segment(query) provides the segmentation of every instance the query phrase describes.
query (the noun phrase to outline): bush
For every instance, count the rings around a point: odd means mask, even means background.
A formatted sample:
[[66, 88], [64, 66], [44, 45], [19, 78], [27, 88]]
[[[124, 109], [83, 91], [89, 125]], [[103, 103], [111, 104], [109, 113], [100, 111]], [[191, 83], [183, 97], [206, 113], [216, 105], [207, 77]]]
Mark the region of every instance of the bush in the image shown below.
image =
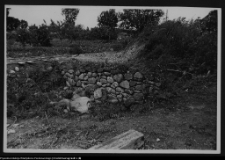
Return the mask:
[[39, 27], [35, 26], [31, 26], [29, 27], [30, 39], [30, 43], [35, 46], [39, 45], [48, 47], [51, 46], [50, 40], [51, 40], [50, 32], [49, 31], [47, 26], [45, 25], [43, 25]]
[[69, 53], [72, 54], [78, 54], [78, 55], [82, 53], [83, 53], [83, 51], [79, 45], [75, 44], [71, 45], [70, 48]]
[[[204, 74], [211, 70], [216, 69], [217, 63], [217, 31], [212, 32], [212, 30], [208, 31], [207, 30], [203, 31], [200, 21], [198, 20], [188, 22], [183, 18], [178, 18], [180, 19], [165, 22], [158, 26], [152, 29], [146, 28], [144, 32], [148, 37], [141, 38], [147, 40], [145, 48], [145, 51], [140, 54], [140, 57], [144, 57], [147, 61], [152, 60], [161, 64], [165, 66], [165, 67], [171, 63], [176, 63], [178, 62], [183, 65], [176, 65], [178, 69], [189, 71], [190, 66], [194, 67], [194, 72], [200, 74], [198, 73]], [[170, 60], [161, 58], [166, 55], [170, 56]], [[204, 66], [202, 70], [202, 65]], [[149, 64], [149, 62], [146, 63]]]
[[122, 44], [113, 44], [112, 47], [114, 51], [119, 51], [123, 49], [124, 48]]

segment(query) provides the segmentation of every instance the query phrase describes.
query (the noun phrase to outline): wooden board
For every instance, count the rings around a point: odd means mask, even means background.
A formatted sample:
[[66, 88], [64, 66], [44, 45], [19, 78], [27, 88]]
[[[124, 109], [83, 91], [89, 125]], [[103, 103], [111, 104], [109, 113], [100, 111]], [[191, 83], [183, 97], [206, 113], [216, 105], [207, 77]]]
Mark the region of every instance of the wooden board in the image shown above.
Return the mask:
[[137, 131], [133, 130], [129, 130], [129, 131], [123, 133], [109, 140], [104, 142], [101, 144], [94, 146], [88, 149], [136, 149], [141, 148], [144, 144], [144, 135], [141, 133]]

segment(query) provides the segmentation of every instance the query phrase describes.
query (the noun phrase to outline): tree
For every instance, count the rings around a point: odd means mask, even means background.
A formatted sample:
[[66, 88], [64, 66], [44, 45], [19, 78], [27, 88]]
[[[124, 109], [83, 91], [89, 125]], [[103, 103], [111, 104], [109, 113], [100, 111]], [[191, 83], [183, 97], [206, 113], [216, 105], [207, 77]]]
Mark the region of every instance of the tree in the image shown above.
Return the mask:
[[112, 33], [113, 34], [115, 34], [115, 27], [116, 27], [118, 22], [117, 13], [116, 14], [115, 9], [110, 9], [109, 11], [105, 11], [101, 12], [101, 13], [98, 18], [97, 21], [98, 19], [98, 24], [100, 28], [104, 28], [105, 29], [108, 36], [109, 42], [111, 38]]
[[63, 27], [61, 28], [62, 32], [63, 35], [70, 40], [70, 42], [71, 44], [73, 40], [77, 33], [76, 33], [74, 28], [75, 26], [75, 21], [79, 12], [79, 9], [64, 8], [63, 10], [62, 8], [62, 15], [66, 16], [65, 17], [65, 19], [63, 23], [62, 22]]
[[30, 43], [36, 46], [38, 45], [45, 46], [51, 46], [50, 40], [51, 38], [50, 36], [50, 32], [47, 26], [48, 25], [43, 24], [42, 25], [38, 27], [35, 25], [29, 26], [30, 39]]
[[17, 29], [20, 25], [20, 20], [16, 18], [12, 17], [7, 17], [7, 31], [12, 31]]
[[161, 10], [149, 10], [131, 9], [124, 9], [123, 12], [118, 14], [119, 20], [120, 23], [121, 21], [120, 27], [124, 29], [133, 29], [137, 31], [137, 32], [141, 32], [147, 24], [148, 25], [153, 25], [158, 24], [158, 23], [160, 19], [164, 14], [165, 13]]
[[217, 10], [212, 10], [214, 11], [210, 11], [208, 15], [204, 17], [201, 21], [202, 30], [204, 31], [213, 32], [217, 32]]
[[21, 20], [20, 23], [20, 28], [25, 29], [28, 27], [28, 22], [24, 20]]
[[64, 8], [63, 10], [62, 8], [62, 15], [66, 16], [65, 17], [65, 22], [69, 24], [75, 25], [75, 21], [79, 12], [79, 9]]

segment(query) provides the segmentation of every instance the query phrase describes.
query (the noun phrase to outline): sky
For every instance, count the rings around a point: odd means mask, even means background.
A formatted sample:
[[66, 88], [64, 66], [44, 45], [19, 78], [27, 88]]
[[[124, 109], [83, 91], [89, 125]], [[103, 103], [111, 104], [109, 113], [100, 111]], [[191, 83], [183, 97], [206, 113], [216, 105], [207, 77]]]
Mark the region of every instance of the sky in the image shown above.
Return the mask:
[[53, 6], [55, 5], [49, 6], [21, 5], [6, 5], [6, 8], [11, 8], [9, 16], [11, 16], [19, 19], [20, 20], [26, 20], [30, 26], [34, 24], [38, 26], [44, 23], [43, 18], [49, 25], [51, 19], [55, 21], [61, 21], [65, 18], [61, 14], [62, 7], [63, 8], [78, 8], [80, 9], [79, 13], [77, 17], [76, 24], [82, 24], [85, 28], [87, 27], [92, 28], [96, 26], [97, 26], [97, 18], [100, 14], [103, 10], [104, 11], [111, 9], [115, 9], [117, 13], [118, 12], [122, 12], [123, 9], [161, 9], [166, 13], [167, 10], [168, 12], [168, 19], [171, 20], [176, 19], [179, 17], [184, 17], [188, 20], [193, 19], [195, 19], [199, 17], [202, 18], [206, 16], [211, 10], [215, 10], [213, 8], [181, 7], [130, 7], [124, 6], [126, 7], [119, 6], [121, 7], [103, 6]]

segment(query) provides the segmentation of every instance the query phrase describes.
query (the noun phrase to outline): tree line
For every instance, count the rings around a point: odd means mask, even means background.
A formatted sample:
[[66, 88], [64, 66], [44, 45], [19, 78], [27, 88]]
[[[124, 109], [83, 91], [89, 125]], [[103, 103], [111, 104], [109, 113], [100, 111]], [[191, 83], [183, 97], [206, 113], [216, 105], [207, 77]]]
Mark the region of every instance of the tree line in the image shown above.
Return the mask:
[[79, 13], [79, 9], [73, 8], [66, 8], [62, 9], [61, 13], [64, 17], [63, 21], [56, 21], [51, 20], [50, 24], [47, 24], [45, 20], [43, 20], [43, 24], [39, 26], [33, 25], [28, 26], [28, 23], [24, 20], [20, 20], [16, 18], [9, 16], [10, 8], [7, 8], [7, 34], [8, 38], [13, 37], [24, 45], [27, 43], [32, 45], [51, 46], [50, 40], [53, 38], [59, 38], [60, 40], [64, 39], [68, 39], [71, 43], [75, 40], [85, 39], [90, 40], [98, 39], [110, 41], [117, 39], [118, 32], [123, 31], [131, 31], [137, 35], [139, 33], [148, 25], [152, 26], [158, 24], [160, 19], [165, 13], [161, 10], [151, 10], [129, 9], [124, 9], [123, 12], [115, 12], [115, 9], [111, 9], [102, 12], [97, 18], [98, 26], [90, 29], [87, 26], [86, 30], [81, 24], [76, 25], [76, 20]]

